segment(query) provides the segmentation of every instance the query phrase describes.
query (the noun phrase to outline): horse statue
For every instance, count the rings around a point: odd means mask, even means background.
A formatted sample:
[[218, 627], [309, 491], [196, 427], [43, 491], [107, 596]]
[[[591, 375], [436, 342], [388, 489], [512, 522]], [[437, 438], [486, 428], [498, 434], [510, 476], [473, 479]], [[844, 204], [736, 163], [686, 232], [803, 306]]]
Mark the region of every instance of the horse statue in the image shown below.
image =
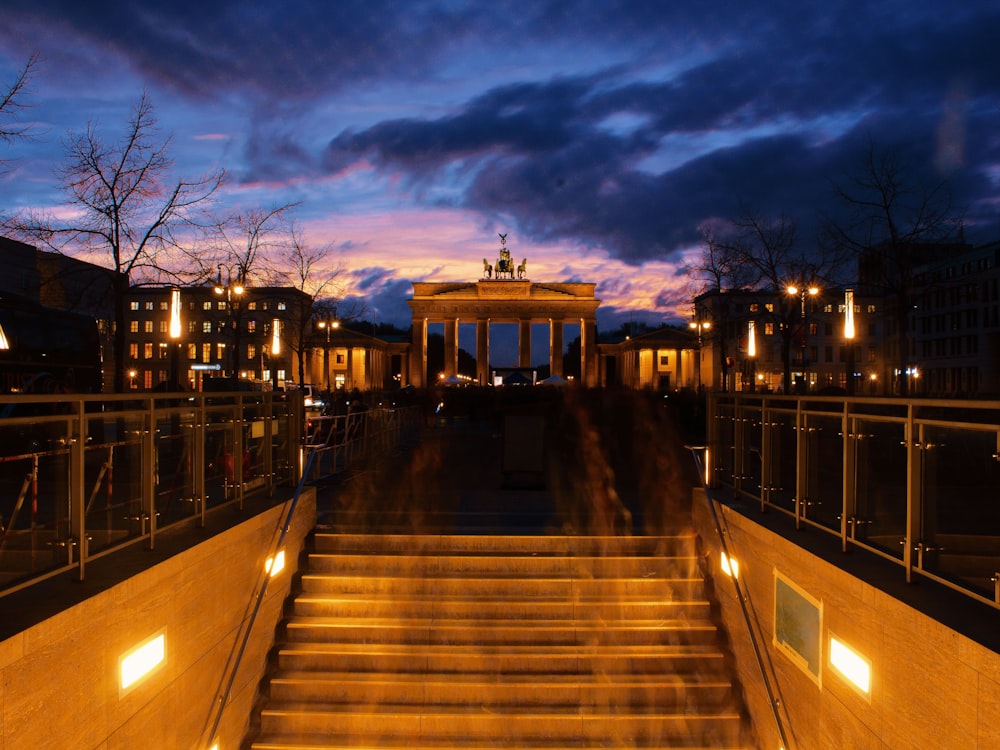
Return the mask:
[[527, 261], [526, 258], [523, 258], [521, 263], [518, 265], [516, 270], [518, 279], [522, 279], [526, 273], [526, 265]]
[[483, 273], [485, 278], [489, 278], [492, 276], [493, 266], [489, 264], [486, 258], [483, 258]]

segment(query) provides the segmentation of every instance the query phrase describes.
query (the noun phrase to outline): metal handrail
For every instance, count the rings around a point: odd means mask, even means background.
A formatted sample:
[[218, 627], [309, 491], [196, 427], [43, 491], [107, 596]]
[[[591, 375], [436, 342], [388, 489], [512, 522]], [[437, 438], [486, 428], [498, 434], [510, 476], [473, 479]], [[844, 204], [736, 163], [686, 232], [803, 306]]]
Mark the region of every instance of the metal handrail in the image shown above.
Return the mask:
[[[213, 707], [206, 722], [206, 730], [202, 735], [202, 747], [209, 747], [218, 731], [225, 707], [229, 700], [236, 677], [246, 651], [255, 622], [264, 599], [271, 576], [270, 570], [262, 569], [259, 574], [242, 621], [241, 630], [235, 639], [220, 680], [220, 688], [216, 692]], [[269, 546], [268, 559], [273, 561], [285, 540], [293, 518], [311, 466], [317, 454], [315, 450], [310, 450], [306, 463], [293, 496], [290, 500], [287, 512], [280, 518]]]
[[[772, 686], [761, 647], [757, 637], [747, 603], [749, 592], [745, 594], [736, 574], [729, 576], [733, 584], [737, 599], [740, 605], [746, 630], [751, 642], [759, 672], [763, 681], [773, 719], [784, 750], [792, 750], [779, 710], [780, 700]], [[724, 530], [706, 481], [703, 463], [697, 451], [704, 450], [704, 446], [686, 446], [690, 451], [702, 482], [722, 552], [728, 561], [732, 559]]]
[[[759, 502], [762, 511], [770, 509], [794, 517], [796, 527], [807, 526], [840, 539], [844, 552], [853, 547], [867, 551], [903, 569], [908, 583], [916, 574], [983, 604], [1000, 610], [1000, 563], [990, 578], [993, 590], [992, 598], [967, 584], [926, 568], [923, 553], [936, 548], [921, 537], [924, 486], [920, 468], [926, 452], [936, 446], [924, 437], [926, 428], [949, 428], [973, 433], [998, 435], [997, 451], [992, 457], [1000, 462], [1000, 401], [960, 401], [956, 400], [813, 396], [786, 396], [755, 394], [713, 394], [708, 413], [710, 431], [717, 432], [713, 425], [722, 414], [721, 404], [734, 423], [745, 425], [759, 413], [765, 450], [774, 415], [794, 416], [799, 444], [795, 447], [796, 479], [793, 509], [773, 501], [770, 475], [775, 469], [774, 460], [761, 453], [761, 487], [758, 495], [748, 483], [744, 455], [749, 450], [748, 437], [742, 428], [736, 428], [727, 440], [709, 439], [712, 454], [719, 457], [726, 451], [733, 451], [732, 472], [717, 465], [707, 482], [731, 485], [736, 492]], [[866, 423], [895, 424], [903, 430], [902, 444], [911, 466], [906, 489], [906, 527], [901, 534], [901, 554], [895, 554], [854, 536], [859, 520], [855, 516], [853, 486], [857, 473], [852, 446], [846, 438], [856, 438], [852, 427], [859, 420]], [[832, 527], [810, 516], [809, 509], [814, 501], [808, 494], [804, 479], [809, 458], [803, 444], [809, 421], [818, 418], [839, 421], [844, 438], [843, 461], [845, 477], [839, 527]], [[951, 411], [967, 417], [961, 420], [940, 418]], [[996, 527], [994, 535], [1000, 538], [1000, 527]]]

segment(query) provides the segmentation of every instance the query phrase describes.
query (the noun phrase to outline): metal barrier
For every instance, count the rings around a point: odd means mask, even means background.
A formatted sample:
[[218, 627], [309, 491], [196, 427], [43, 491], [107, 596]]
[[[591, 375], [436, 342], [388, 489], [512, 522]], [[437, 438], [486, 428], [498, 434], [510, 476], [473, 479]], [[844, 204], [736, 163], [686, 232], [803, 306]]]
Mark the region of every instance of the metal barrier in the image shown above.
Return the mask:
[[928, 578], [1000, 609], [1000, 402], [826, 397], [795, 397], [718, 393], [709, 395], [706, 479], [712, 486], [731, 485], [735, 491], [760, 503], [761, 510], [776, 510], [794, 517], [797, 528], [806, 525], [839, 537], [844, 551], [858, 546], [900, 565], [908, 582], [916, 575]]
[[180, 524], [204, 525], [206, 511], [228, 503], [241, 507], [250, 494], [272, 494], [276, 485], [292, 485], [298, 480], [302, 426], [302, 400], [295, 394], [257, 392], [224, 394], [131, 394], [86, 397], [65, 395], [0, 397], [0, 597], [60, 573], [76, 569], [82, 581], [89, 561], [142, 540], [154, 549], [159, 531]]

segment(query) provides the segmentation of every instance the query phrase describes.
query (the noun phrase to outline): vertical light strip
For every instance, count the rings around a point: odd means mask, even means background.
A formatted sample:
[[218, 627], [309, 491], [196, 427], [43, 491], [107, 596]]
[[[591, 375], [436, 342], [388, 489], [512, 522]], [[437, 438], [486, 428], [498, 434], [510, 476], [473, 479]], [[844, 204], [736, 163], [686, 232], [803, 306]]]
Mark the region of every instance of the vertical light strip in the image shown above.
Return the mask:
[[747, 352], [749, 357], [756, 357], [757, 352], [755, 326], [755, 321], [751, 320], [748, 323], [748, 337]]
[[845, 292], [845, 308], [844, 337], [848, 340], [853, 340], [855, 336], [854, 305], [854, 293], [852, 289], [847, 289]]
[[178, 339], [181, 335], [181, 319], [180, 315], [181, 303], [181, 295], [179, 287], [171, 289], [170, 305], [169, 328], [169, 336], [173, 339]]
[[271, 353], [272, 355], [276, 355], [280, 354], [281, 348], [280, 339], [281, 323], [280, 319], [275, 318], [273, 321], [272, 330]]

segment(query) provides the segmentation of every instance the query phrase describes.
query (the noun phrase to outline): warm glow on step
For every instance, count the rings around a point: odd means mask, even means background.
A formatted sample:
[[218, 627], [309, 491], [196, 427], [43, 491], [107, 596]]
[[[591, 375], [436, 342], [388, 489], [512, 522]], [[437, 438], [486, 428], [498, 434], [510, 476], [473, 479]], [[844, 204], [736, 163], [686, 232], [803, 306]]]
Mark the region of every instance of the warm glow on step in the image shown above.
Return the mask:
[[737, 560], [728, 556], [725, 552], [721, 552], [721, 570], [728, 576], [735, 578], [739, 578], [739, 564]]
[[274, 557], [269, 557], [265, 562], [265, 572], [269, 573], [270, 577], [274, 577], [282, 571], [285, 565], [285, 554], [284, 550], [279, 550]]

